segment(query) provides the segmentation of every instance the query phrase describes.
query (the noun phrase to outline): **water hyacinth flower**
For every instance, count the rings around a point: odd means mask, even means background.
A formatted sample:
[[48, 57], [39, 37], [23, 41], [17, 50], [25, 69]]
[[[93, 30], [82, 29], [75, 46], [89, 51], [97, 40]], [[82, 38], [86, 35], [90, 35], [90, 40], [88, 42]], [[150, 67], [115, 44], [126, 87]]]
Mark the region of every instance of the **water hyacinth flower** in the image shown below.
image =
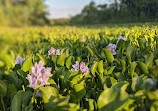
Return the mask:
[[82, 39], [81, 42], [83, 43], [87, 40], [84, 39]]
[[22, 59], [21, 57], [17, 58], [15, 61], [15, 65], [18, 64], [20, 64], [22, 67], [22, 65], [25, 60], [25, 58]]
[[82, 72], [84, 77], [89, 71], [89, 68], [86, 66], [84, 62], [81, 62], [80, 64], [80, 68], [79, 65], [78, 61], [75, 62], [77, 63], [71, 66], [74, 68], [71, 68], [72, 73], [73, 72], [79, 70], [79, 67]]
[[56, 50], [55, 48], [51, 47], [52, 48], [48, 51], [48, 55], [60, 55], [60, 50], [58, 49]]
[[86, 75], [89, 71], [89, 68], [86, 66], [84, 62], [81, 62], [80, 65], [80, 69], [84, 74], [82, 75]]
[[115, 54], [116, 56], [116, 50], [115, 52], [116, 48], [116, 45], [111, 43], [107, 46], [114, 56]]
[[43, 61], [39, 61], [38, 65], [36, 62], [35, 64], [31, 69], [31, 74], [28, 74], [26, 78], [29, 80], [29, 87], [33, 88], [34, 90], [38, 84], [40, 86], [48, 85], [51, 83], [47, 82], [50, 76], [51, 77], [52, 76], [51, 72], [51, 68], [45, 68], [44, 66], [44, 62]]
[[121, 39], [125, 41], [126, 41], [125, 35], [124, 37], [120, 36], [119, 35], [117, 42], [118, 43]]
[[71, 68], [72, 73], [73, 72], [79, 70], [79, 63], [80, 62], [76, 61], [76, 64], [72, 65], [73, 68]]
[[149, 78], [147, 79], [151, 85], [154, 85], [154, 83], [153, 79]]

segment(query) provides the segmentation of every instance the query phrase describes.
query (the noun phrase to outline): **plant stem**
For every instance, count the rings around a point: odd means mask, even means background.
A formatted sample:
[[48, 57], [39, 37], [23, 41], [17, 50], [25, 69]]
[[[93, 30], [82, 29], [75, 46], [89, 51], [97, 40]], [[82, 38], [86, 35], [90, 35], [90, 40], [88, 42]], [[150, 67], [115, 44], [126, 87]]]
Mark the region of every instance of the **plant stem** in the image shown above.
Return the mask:
[[3, 111], [6, 111], [5, 108], [4, 102], [2, 97], [1, 96], [1, 101], [3, 109]]
[[37, 90], [35, 88], [33, 96], [31, 99], [30, 104], [33, 104], [34, 103]]

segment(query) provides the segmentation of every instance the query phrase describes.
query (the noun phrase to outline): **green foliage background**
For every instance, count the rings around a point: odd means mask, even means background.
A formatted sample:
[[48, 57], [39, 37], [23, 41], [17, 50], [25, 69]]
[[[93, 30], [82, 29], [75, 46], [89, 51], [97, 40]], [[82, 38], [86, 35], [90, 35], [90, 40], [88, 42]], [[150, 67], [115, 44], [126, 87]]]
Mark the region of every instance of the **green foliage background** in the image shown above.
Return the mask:
[[49, 20], [46, 17], [47, 14], [46, 9], [47, 6], [44, 4], [44, 0], [0, 0], [0, 25], [7, 26], [7, 25], [12, 26], [17, 26], [34, 25], [45, 25], [49, 24]]

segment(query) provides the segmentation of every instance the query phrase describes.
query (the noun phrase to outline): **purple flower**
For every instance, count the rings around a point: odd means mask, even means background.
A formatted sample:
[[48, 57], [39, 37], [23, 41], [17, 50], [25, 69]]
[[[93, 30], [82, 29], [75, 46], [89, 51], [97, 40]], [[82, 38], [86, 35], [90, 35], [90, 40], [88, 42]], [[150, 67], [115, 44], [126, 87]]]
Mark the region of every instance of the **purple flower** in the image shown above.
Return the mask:
[[58, 48], [55, 52], [55, 55], [60, 55], [60, 50]]
[[23, 58], [23, 61], [21, 57], [17, 58], [15, 61], [15, 65], [18, 64], [20, 64], [22, 67], [22, 65], [25, 60], [25, 58]]
[[[82, 72], [84, 76], [89, 72], [89, 68], [86, 66], [84, 62], [81, 62], [80, 65], [80, 69]], [[73, 72], [77, 70], [79, 70], [79, 65], [78, 61], [75, 62], [77, 63], [71, 66], [74, 68], [71, 68], [72, 73]]]
[[119, 35], [117, 42], [118, 43], [121, 39], [125, 41], [126, 41], [125, 35], [124, 37], [120, 36]]
[[80, 65], [80, 69], [84, 74], [85, 76], [89, 71], [89, 70], [87, 66], [86, 66], [84, 62], [81, 62]]
[[76, 61], [76, 64], [72, 65], [73, 68], [71, 68], [72, 73], [73, 72], [79, 70], [79, 63], [80, 62]]
[[31, 69], [31, 76], [29, 73], [26, 78], [28, 79], [30, 84], [29, 83], [29, 87], [30, 87], [35, 89], [37, 85], [41, 86], [48, 85], [51, 83], [47, 82], [50, 76], [51, 77], [52, 76], [51, 72], [51, 68], [46, 68], [42, 66], [44, 66], [44, 62], [43, 61], [39, 61], [38, 65], [36, 62], [35, 64]]
[[51, 48], [48, 52], [48, 55], [55, 55], [55, 53], [56, 49], [52, 47]]
[[153, 79], [149, 78], [147, 79], [151, 85], [154, 85], [154, 83]]
[[56, 50], [55, 48], [51, 47], [52, 48], [48, 51], [48, 55], [60, 55], [60, 50], [58, 49]]
[[87, 40], [84, 39], [82, 39], [81, 42], [83, 43]]
[[115, 49], [116, 51], [116, 45], [111, 43], [107, 46], [114, 56], [115, 55], [116, 55]]

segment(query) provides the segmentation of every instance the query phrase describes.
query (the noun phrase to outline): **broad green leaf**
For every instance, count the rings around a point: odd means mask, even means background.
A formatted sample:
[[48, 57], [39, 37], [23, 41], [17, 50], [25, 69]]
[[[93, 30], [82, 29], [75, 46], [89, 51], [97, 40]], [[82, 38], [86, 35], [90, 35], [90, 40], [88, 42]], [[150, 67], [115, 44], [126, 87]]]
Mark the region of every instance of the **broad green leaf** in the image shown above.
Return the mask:
[[158, 101], [156, 101], [151, 105], [150, 110], [151, 111], [157, 111], [158, 109]]
[[78, 76], [79, 70], [72, 72], [71, 73], [69, 77], [70, 82], [77, 74]]
[[17, 92], [17, 89], [15, 85], [13, 84], [8, 84], [7, 87], [7, 95], [10, 99], [11, 101], [12, 99]]
[[108, 88], [109, 88], [116, 83], [117, 83], [117, 80], [112, 77], [107, 77], [104, 82]]
[[1, 80], [0, 81], [0, 96], [2, 97], [6, 95], [7, 89], [7, 85], [5, 81]]
[[145, 74], [149, 73], [148, 70], [148, 68], [145, 63], [138, 61], [138, 65], [141, 69], [141, 71]]
[[66, 60], [66, 66], [69, 70], [70, 68], [70, 67], [72, 64], [71, 60], [73, 56], [69, 56]]
[[11, 83], [12, 83], [16, 86], [18, 86], [19, 82], [19, 79], [16, 73], [17, 72], [12, 72], [6, 75], [6, 76], [9, 81], [11, 81]]
[[43, 100], [44, 100], [44, 103], [48, 103], [51, 97], [52, 98], [57, 97], [58, 93], [57, 89], [53, 87], [49, 86], [44, 87], [40, 88], [41, 95]]
[[137, 63], [135, 62], [131, 62], [130, 66], [129, 67], [129, 71], [132, 76], [133, 77], [135, 70], [135, 69], [137, 65]]
[[114, 61], [114, 58], [112, 54], [108, 49], [104, 49], [105, 55], [107, 59], [108, 62], [111, 63]]
[[45, 56], [44, 58], [41, 54], [37, 53], [37, 57], [38, 56], [40, 60], [44, 62], [44, 65], [46, 65], [46, 61]]
[[81, 74], [76, 75], [71, 81], [70, 81], [73, 85], [78, 83], [83, 77], [83, 75]]
[[78, 100], [82, 99], [85, 95], [86, 94], [86, 90], [83, 85], [84, 84], [76, 84], [75, 86], [74, 84], [74, 89], [76, 97]]
[[110, 67], [110, 68], [107, 72], [107, 74], [112, 74], [114, 69], [115, 69], [116, 66], [114, 66]]
[[32, 61], [32, 57], [29, 57], [29, 58], [25, 60], [22, 66], [21, 70], [23, 70], [25, 72], [29, 71], [31, 69]]
[[121, 60], [122, 70], [122, 72], [123, 76], [126, 69], [126, 61], [125, 60]]
[[149, 99], [152, 100], [158, 100], [158, 90], [154, 91], [148, 91], [147, 94]]
[[89, 111], [93, 111], [97, 109], [97, 105], [94, 99], [88, 99], [89, 105]]
[[98, 62], [98, 70], [100, 74], [103, 74], [104, 70], [103, 67], [103, 60], [102, 60]]
[[92, 49], [88, 46], [86, 46], [86, 48], [91, 55], [92, 57], [94, 54], [94, 53]]
[[98, 107], [100, 110], [109, 111], [115, 111], [119, 109], [122, 105], [126, 104], [126, 102], [127, 102], [129, 98], [128, 93], [124, 92], [126, 91], [120, 91], [122, 90], [115, 91], [111, 88], [110, 88], [106, 90], [101, 93], [98, 99], [97, 105], [98, 103]]
[[132, 85], [131, 86], [133, 91], [136, 91], [140, 89], [142, 84], [143, 84], [143, 82], [142, 78], [138, 76], [139, 77], [134, 77], [132, 80]]
[[94, 77], [95, 75], [95, 74], [98, 64], [98, 62], [96, 62], [92, 65], [91, 69], [91, 73], [93, 74]]
[[144, 93], [144, 90], [140, 90], [136, 92], [134, 96], [135, 99], [137, 103], [142, 103], [146, 97]]
[[153, 54], [152, 52], [151, 54], [146, 57], [145, 62], [145, 63], [148, 68], [152, 68], [154, 55]]
[[58, 59], [57, 60], [57, 64], [61, 66], [64, 66], [66, 55], [64, 52], [63, 54], [59, 55]]
[[131, 63], [131, 58], [129, 54], [130, 53], [125, 52], [127, 53], [124, 53], [126, 56], [128, 63]]
[[0, 61], [0, 68], [4, 66], [6, 64], [2, 61]]
[[31, 100], [32, 95], [33, 97], [33, 92], [29, 91], [25, 91], [27, 92], [23, 92], [22, 97], [22, 101], [21, 99], [22, 105], [23, 109], [25, 106], [28, 106]]
[[11, 102], [11, 111], [21, 111], [21, 107], [22, 103], [21, 101], [22, 99], [22, 95], [23, 91], [21, 90], [19, 90], [14, 96]]

